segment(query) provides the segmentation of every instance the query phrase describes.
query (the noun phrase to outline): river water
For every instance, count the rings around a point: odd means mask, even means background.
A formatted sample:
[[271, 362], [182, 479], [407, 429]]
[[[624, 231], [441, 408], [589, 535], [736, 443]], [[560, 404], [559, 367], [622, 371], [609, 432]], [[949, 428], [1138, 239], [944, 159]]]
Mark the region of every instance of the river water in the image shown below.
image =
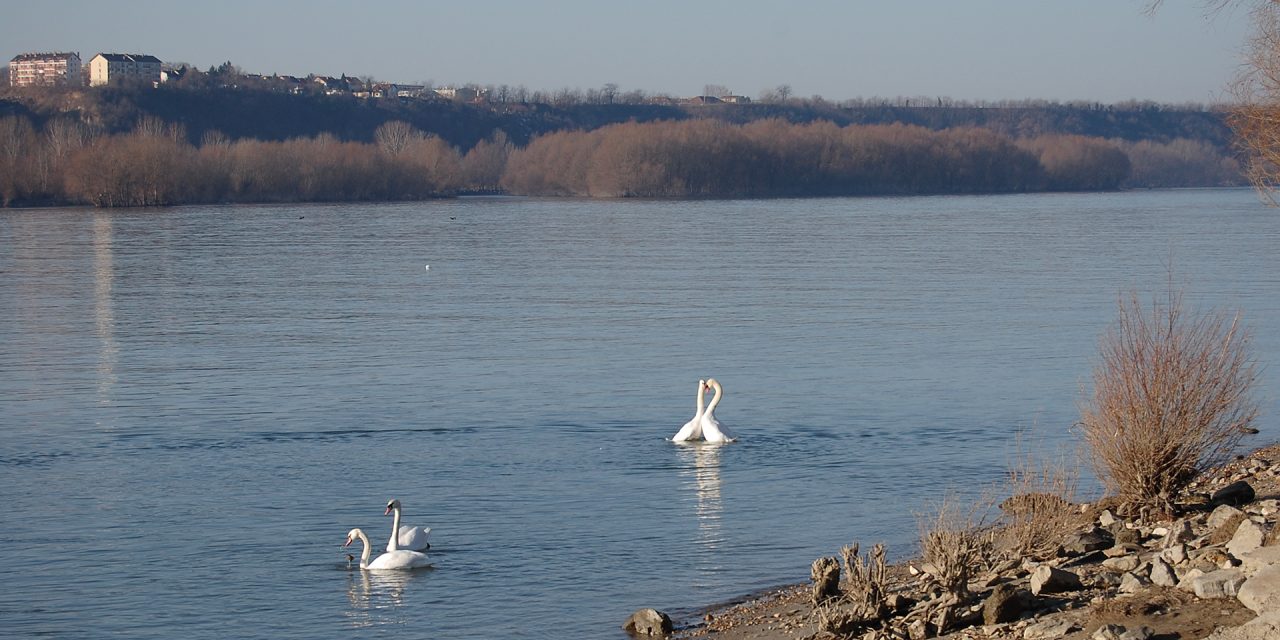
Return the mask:
[[[1165, 291], [1171, 274], [1190, 308], [1238, 308], [1254, 332], [1264, 413], [1255, 445], [1275, 442], [1280, 347], [1280, 216], [1246, 190], [1186, 190], [1096, 194], [740, 201], [577, 201], [493, 198], [402, 204], [201, 207], [112, 211], [69, 209], [0, 211], [0, 480], [6, 561], [0, 565], [0, 633], [22, 636], [170, 638], [276, 637], [615, 638], [630, 611], [649, 605], [680, 616], [753, 590], [807, 579], [809, 562], [850, 542], [886, 542], [894, 559], [913, 553], [917, 514], [950, 490], [969, 497], [1000, 481], [1018, 449], [1057, 454], [1077, 447], [1077, 405], [1120, 294], [1135, 289], [1145, 298]], [[363, 527], [380, 550], [391, 526], [382, 505], [401, 498], [407, 523], [432, 526], [432, 569], [392, 577], [351, 570], [341, 543], [350, 527]], [[726, 389], [717, 415], [741, 440], [725, 446], [678, 446], [666, 440], [692, 415], [697, 380], [713, 375]]]

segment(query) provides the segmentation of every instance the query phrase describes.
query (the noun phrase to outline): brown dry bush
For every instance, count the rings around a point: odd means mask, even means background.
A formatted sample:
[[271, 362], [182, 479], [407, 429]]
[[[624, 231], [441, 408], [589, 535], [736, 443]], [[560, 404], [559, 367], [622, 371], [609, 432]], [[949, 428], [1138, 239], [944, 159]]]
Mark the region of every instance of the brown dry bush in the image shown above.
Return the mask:
[[840, 548], [846, 579], [846, 585], [843, 591], [845, 596], [855, 607], [855, 612], [867, 619], [878, 619], [883, 614], [887, 571], [885, 547], [877, 543], [865, 557], [859, 554], [860, 546], [856, 543]]
[[1053, 557], [1066, 536], [1086, 522], [1086, 518], [1076, 504], [1079, 473], [1077, 468], [1063, 460], [1055, 461], [1037, 460], [1026, 454], [1020, 454], [1009, 471], [1005, 490], [1011, 497], [1000, 504], [1005, 524], [1002, 533], [1004, 551], [1014, 557], [1028, 557], [1041, 560]]
[[1145, 310], [1135, 293], [1120, 300], [1118, 321], [1101, 340], [1101, 360], [1093, 371], [1094, 389], [1082, 403], [1081, 424], [1094, 466], [1109, 491], [1131, 503], [1172, 511], [1174, 500], [1194, 476], [1227, 461], [1258, 414], [1258, 404], [1250, 397], [1258, 374], [1249, 350], [1250, 337], [1237, 316], [1220, 313], [1183, 314], [1182, 294], [1171, 285], [1164, 301], [1156, 300]]
[[918, 522], [922, 560], [932, 566], [931, 573], [945, 592], [962, 599], [968, 593], [968, 582], [977, 574], [989, 566], [993, 552], [993, 530], [985, 526], [977, 508], [962, 509], [955, 498], [948, 496], [939, 503], [933, 512], [919, 517]]

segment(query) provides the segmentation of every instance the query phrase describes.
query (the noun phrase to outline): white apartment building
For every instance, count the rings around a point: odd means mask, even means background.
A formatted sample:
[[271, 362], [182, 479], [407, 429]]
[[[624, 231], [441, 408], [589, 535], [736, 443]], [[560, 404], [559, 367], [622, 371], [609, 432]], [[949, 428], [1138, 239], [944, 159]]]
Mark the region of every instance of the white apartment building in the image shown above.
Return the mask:
[[23, 53], [12, 58], [9, 64], [9, 82], [11, 86], [47, 86], [67, 84], [72, 85], [83, 85], [83, 77], [81, 59], [77, 52], [52, 52], [50, 53]]
[[98, 53], [89, 62], [89, 86], [100, 86], [131, 79], [154, 84], [160, 82], [161, 62], [156, 56], [136, 54]]

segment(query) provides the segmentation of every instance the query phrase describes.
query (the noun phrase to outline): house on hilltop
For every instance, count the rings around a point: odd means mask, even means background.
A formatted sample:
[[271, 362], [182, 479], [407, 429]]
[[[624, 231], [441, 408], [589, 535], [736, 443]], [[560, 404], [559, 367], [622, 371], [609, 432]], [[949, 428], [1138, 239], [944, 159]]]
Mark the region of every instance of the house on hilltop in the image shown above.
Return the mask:
[[9, 86], [34, 86], [83, 85], [82, 61], [77, 52], [51, 52], [49, 53], [23, 53], [12, 58], [9, 64]]
[[130, 79], [155, 84], [161, 82], [161, 62], [156, 56], [137, 54], [99, 53], [89, 61], [89, 86], [102, 86]]

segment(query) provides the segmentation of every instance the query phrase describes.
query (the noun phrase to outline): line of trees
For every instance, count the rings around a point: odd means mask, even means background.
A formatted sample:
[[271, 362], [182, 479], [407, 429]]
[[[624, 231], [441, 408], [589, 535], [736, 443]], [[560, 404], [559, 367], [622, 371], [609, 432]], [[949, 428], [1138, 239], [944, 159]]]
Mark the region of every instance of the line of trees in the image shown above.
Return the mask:
[[616, 124], [588, 131], [561, 131], [536, 137], [524, 148], [515, 148], [501, 131], [463, 151], [402, 121], [386, 122], [375, 131], [372, 142], [344, 141], [328, 134], [277, 141], [233, 140], [209, 130], [193, 145], [182, 126], [144, 116], [129, 133], [107, 135], [72, 117], [53, 118], [39, 129], [23, 116], [0, 117], [0, 205], [13, 206], [44, 204], [88, 204], [111, 207], [231, 202], [413, 200], [476, 192], [593, 197], [749, 197], [1018, 192], [1048, 190], [1103, 190], [1128, 187], [1236, 185], [1243, 179], [1237, 164], [1206, 142], [1179, 139], [1167, 143], [1114, 141], [1076, 135], [1047, 135], [1018, 139], [977, 126], [936, 130], [905, 124], [840, 126], [828, 121], [793, 123], [778, 118], [737, 124], [711, 119]]
[[1017, 192], [1047, 190], [1105, 190], [1123, 187], [1135, 172], [1147, 186], [1161, 186], [1160, 163], [1181, 169], [1178, 179], [1196, 180], [1200, 186], [1239, 183], [1239, 169], [1209, 146], [1183, 142], [1134, 144], [1073, 135], [1049, 135], [1017, 140], [985, 129], [968, 127], [937, 131], [903, 124], [841, 127], [829, 122], [794, 124], [775, 119], [736, 125], [705, 119], [674, 122], [618, 124], [590, 131], [566, 131], [544, 135], [512, 153], [501, 184], [507, 192], [531, 195], [609, 197], [744, 197]]
[[232, 141], [215, 132], [207, 132], [199, 145], [188, 143], [182, 127], [151, 118], [142, 119], [131, 133], [104, 136], [75, 119], [57, 118], [38, 131], [24, 117], [0, 117], [0, 203], [6, 206], [37, 204], [90, 204], [104, 207], [169, 205], [182, 203], [403, 200], [453, 196], [463, 190], [495, 190], [510, 146], [502, 135], [481, 142], [465, 155], [436, 136], [428, 135], [401, 122], [390, 122], [378, 129], [375, 143], [343, 142], [328, 134], [278, 142], [251, 140]]

